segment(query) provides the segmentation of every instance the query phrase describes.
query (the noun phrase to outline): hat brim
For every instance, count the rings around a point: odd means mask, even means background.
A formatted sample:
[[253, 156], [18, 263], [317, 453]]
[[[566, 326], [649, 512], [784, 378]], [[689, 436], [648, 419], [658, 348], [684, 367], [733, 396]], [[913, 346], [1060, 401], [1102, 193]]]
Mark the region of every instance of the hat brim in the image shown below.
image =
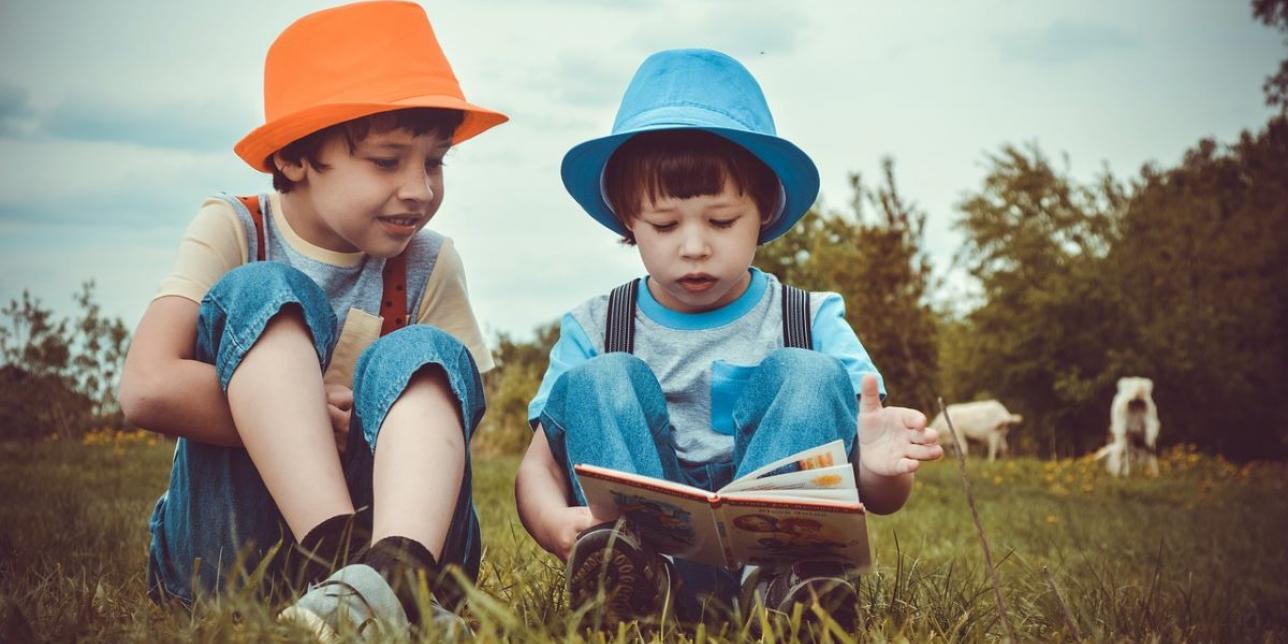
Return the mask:
[[439, 95], [427, 95], [381, 103], [345, 103], [320, 105], [275, 119], [255, 129], [235, 145], [234, 152], [254, 169], [263, 172], [272, 172], [267, 162], [269, 156], [296, 140], [330, 126], [377, 113], [412, 108], [429, 108], [452, 109], [464, 112], [464, 119], [454, 134], [452, 144], [456, 145], [508, 120], [508, 115], [477, 106], [453, 96]]
[[812, 160], [799, 148], [787, 140], [774, 136], [721, 127], [661, 125], [637, 129], [587, 141], [572, 148], [564, 157], [561, 168], [561, 176], [566, 188], [572, 196], [593, 219], [623, 237], [628, 233], [604, 199], [601, 180], [603, 171], [611, 155], [631, 137], [644, 132], [672, 130], [701, 130], [723, 137], [745, 148], [767, 165], [779, 178], [784, 194], [783, 209], [776, 221], [762, 231], [759, 242], [763, 244], [782, 236], [813, 206], [818, 194], [820, 182], [818, 170]]

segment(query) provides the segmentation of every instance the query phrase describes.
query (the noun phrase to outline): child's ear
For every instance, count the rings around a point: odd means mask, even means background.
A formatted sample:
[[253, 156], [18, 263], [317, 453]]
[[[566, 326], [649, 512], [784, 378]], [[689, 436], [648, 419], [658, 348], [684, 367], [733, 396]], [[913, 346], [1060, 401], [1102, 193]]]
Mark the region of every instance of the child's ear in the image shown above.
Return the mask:
[[274, 153], [272, 157], [272, 162], [279, 171], [288, 179], [294, 183], [302, 182], [305, 178], [306, 172], [305, 163], [308, 163], [303, 158], [294, 161], [286, 159], [279, 153]]

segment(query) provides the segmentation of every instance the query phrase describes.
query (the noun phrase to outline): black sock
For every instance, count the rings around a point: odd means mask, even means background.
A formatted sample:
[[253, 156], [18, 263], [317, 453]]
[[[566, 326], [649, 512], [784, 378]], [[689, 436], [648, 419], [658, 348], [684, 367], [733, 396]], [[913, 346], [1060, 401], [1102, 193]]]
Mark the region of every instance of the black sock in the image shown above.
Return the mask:
[[374, 568], [387, 580], [397, 596], [411, 622], [418, 624], [422, 622], [415, 595], [419, 582], [419, 573], [423, 571], [428, 589], [439, 603], [451, 605], [451, 589], [434, 556], [422, 543], [406, 537], [390, 536], [375, 543], [361, 557], [360, 561]]
[[342, 514], [327, 519], [313, 528], [288, 550], [286, 572], [291, 583], [299, 590], [321, 580], [353, 559], [366, 540], [360, 533], [355, 514]]

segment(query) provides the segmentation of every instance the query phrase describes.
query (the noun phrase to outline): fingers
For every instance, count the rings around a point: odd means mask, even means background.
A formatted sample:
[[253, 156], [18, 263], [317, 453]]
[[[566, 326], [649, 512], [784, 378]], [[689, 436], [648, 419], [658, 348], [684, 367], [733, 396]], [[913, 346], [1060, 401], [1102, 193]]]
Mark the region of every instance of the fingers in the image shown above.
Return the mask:
[[922, 430], [911, 430], [909, 437], [911, 443], [923, 445], [934, 445], [939, 444], [940, 437], [940, 433], [936, 430], [932, 428], [926, 428]]
[[917, 430], [921, 430], [927, 427], [927, 421], [925, 415], [917, 410], [904, 408], [906, 409], [901, 409], [901, 420], [907, 429]]
[[334, 405], [339, 408], [344, 410], [348, 410], [352, 408], [353, 400], [353, 393], [351, 389], [341, 386], [327, 386], [326, 391], [326, 397], [329, 405]]
[[577, 519], [574, 523], [578, 532], [612, 519], [598, 517], [587, 507], [579, 507], [580, 512], [577, 517]]
[[328, 403], [327, 411], [333, 428], [336, 432], [347, 431], [349, 423], [351, 412], [348, 408], [342, 408], [332, 404]]
[[877, 381], [874, 375], [869, 373], [863, 375], [861, 383], [860, 396], [860, 413], [878, 411], [882, 408]]
[[920, 461], [907, 458], [903, 458], [896, 465], [898, 471], [902, 474], [912, 473], [918, 470], [920, 466]]
[[943, 455], [942, 447], [935, 445], [925, 445], [915, 444], [908, 446], [905, 460], [912, 459], [918, 461], [930, 461], [940, 459]]

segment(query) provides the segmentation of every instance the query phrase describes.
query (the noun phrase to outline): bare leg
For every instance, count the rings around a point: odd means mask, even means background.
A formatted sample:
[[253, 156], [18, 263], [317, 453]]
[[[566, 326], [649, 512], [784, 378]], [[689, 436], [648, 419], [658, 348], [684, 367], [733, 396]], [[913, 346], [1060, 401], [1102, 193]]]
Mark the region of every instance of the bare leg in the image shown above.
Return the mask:
[[425, 546], [436, 558], [440, 558], [454, 511], [464, 472], [465, 444], [459, 405], [441, 370], [430, 368], [418, 372], [388, 412], [378, 435], [374, 459], [373, 488], [374, 499], [373, 542], [389, 536], [407, 537]]
[[230, 379], [227, 393], [232, 416], [242, 441], [265, 484], [295, 537], [300, 540], [314, 527], [329, 517], [354, 512], [340, 463], [326, 406], [321, 372], [309, 332], [298, 312], [287, 311], [273, 319]]

